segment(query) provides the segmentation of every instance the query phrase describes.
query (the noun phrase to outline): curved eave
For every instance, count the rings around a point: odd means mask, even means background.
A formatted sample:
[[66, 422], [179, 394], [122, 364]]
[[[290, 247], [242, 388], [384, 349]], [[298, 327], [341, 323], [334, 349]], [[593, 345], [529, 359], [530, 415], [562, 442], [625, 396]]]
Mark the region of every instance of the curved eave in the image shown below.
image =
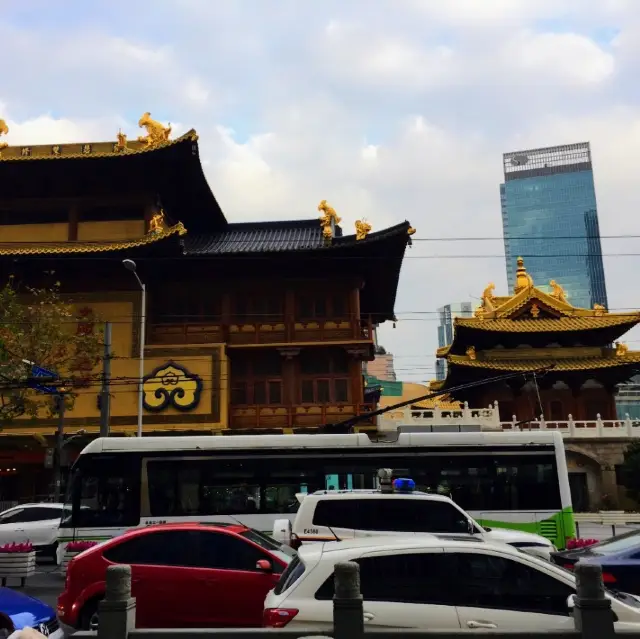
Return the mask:
[[633, 351], [621, 356], [603, 357], [590, 357], [563, 359], [552, 361], [537, 359], [527, 359], [512, 361], [480, 360], [472, 360], [465, 356], [452, 355], [447, 358], [450, 369], [457, 367], [472, 369], [482, 369], [506, 372], [532, 372], [553, 365], [552, 372], [575, 371], [586, 371], [598, 369], [614, 368], [640, 364], [640, 352]]
[[186, 235], [186, 230], [182, 224], [178, 224], [161, 233], [155, 234], [151, 233], [137, 240], [125, 240], [109, 242], [91, 242], [27, 243], [18, 245], [4, 244], [0, 243], [0, 257], [43, 256], [54, 256], [58, 257], [71, 256], [78, 256], [120, 252], [143, 248], [162, 243], [166, 246], [166, 240], [172, 238], [176, 239]]

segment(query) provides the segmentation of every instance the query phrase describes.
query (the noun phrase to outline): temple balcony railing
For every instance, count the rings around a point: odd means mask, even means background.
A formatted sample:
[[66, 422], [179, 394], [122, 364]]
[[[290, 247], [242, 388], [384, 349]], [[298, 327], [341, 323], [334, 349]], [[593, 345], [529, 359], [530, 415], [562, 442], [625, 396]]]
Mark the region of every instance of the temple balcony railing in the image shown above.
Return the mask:
[[574, 420], [570, 414], [567, 420], [545, 420], [542, 416], [537, 420], [521, 422], [514, 415], [511, 421], [500, 421], [497, 402], [485, 409], [472, 409], [465, 403], [461, 410], [436, 408], [430, 409], [418, 409], [409, 407], [389, 412], [378, 417], [378, 431], [385, 432], [400, 430], [407, 432], [461, 432], [484, 431], [513, 431], [522, 432], [546, 430], [559, 432], [566, 438], [640, 438], [640, 421], [633, 420], [628, 417], [618, 420], [602, 420], [598, 414], [596, 420]]
[[180, 323], [150, 323], [148, 341], [150, 345], [199, 344], [225, 343], [235, 345], [316, 342], [373, 341], [373, 326], [369, 320], [316, 319], [305, 321], [284, 319], [275, 321], [244, 322], [236, 321], [228, 324], [188, 322]]
[[[328, 424], [335, 424], [356, 416], [366, 415], [376, 409], [374, 404], [360, 404], [346, 403], [341, 404], [285, 405], [229, 405], [229, 417], [230, 427], [235, 429], [250, 428], [281, 428], [285, 429], [312, 428]], [[375, 428], [375, 418], [361, 420], [358, 425], [364, 427], [370, 426]]]

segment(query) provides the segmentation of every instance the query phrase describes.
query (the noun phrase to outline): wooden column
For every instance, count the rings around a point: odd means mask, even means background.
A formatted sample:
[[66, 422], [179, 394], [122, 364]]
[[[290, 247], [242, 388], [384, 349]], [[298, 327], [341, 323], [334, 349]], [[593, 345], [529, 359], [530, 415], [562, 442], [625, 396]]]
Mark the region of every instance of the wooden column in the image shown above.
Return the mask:
[[350, 292], [349, 299], [349, 314], [352, 330], [353, 339], [359, 339], [361, 335], [360, 315], [361, 311], [360, 306], [360, 291], [362, 284], [361, 282], [357, 282]]
[[362, 362], [370, 356], [369, 348], [365, 347], [354, 347], [352, 348], [346, 348], [347, 352], [350, 356], [349, 365], [349, 374], [351, 382], [351, 390], [352, 402], [356, 407], [356, 411], [364, 402], [364, 394]]
[[296, 310], [296, 302], [294, 290], [287, 288], [285, 292], [284, 309], [285, 331], [287, 342], [293, 341]]
[[77, 205], [72, 205], [69, 211], [68, 228], [68, 241], [76, 241], [78, 238], [79, 210]]
[[298, 389], [298, 381], [299, 377], [298, 370], [298, 358], [301, 349], [293, 347], [283, 347], [277, 349], [283, 358], [283, 395], [282, 399], [284, 404], [289, 408], [289, 428], [293, 425], [292, 421], [293, 417], [292, 412], [295, 406], [299, 404]]

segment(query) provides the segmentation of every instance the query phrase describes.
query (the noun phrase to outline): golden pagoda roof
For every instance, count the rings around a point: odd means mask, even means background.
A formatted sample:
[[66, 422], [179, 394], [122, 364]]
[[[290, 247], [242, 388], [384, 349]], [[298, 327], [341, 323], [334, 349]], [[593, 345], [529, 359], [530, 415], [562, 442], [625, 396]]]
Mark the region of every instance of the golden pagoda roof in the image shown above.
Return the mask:
[[560, 358], [549, 361], [540, 358], [506, 359], [483, 359], [475, 355], [471, 357], [467, 355], [450, 355], [447, 359], [449, 365], [477, 368], [508, 372], [528, 372], [539, 370], [547, 365], [552, 365], [554, 371], [581, 371], [622, 366], [632, 364], [640, 363], [640, 351], [626, 351], [618, 355], [615, 349], [609, 349], [611, 352], [609, 356], [591, 356], [567, 358]]
[[0, 243], [0, 256], [52, 255], [59, 254], [78, 254], [111, 252], [141, 247], [152, 244], [172, 236], [181, 236], [187, 233], [183, 224], [180, 222], [166, 229], [160, 229], [154, 232], [150, 232], [143, 237], [135, 240], [98, 241], [90, 242], [77, 241], [55, 242], [22, 242]]

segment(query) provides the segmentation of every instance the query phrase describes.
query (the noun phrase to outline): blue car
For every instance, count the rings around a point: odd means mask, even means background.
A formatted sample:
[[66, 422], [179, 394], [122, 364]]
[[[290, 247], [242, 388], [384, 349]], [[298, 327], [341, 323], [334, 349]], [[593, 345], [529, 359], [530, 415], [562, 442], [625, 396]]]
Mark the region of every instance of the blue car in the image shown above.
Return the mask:
[[62, 639], [64, 634], [58, 623], [55, 611], [51, 607], [35, 598], [3, 586], [0, 590], [0, 638], [7, 637], [16, 630], [20, 630], [29, 627], [33, 628], [51, 639]]
[[578, 561], [585, 563], [597, 563], [602, 567], [603, 581], [608, 589], [640, 596], [640, 530], [635, 530], [583, 548], [561, 551], [552, 553], [551, 559], [554, 563], [572, 571]]

